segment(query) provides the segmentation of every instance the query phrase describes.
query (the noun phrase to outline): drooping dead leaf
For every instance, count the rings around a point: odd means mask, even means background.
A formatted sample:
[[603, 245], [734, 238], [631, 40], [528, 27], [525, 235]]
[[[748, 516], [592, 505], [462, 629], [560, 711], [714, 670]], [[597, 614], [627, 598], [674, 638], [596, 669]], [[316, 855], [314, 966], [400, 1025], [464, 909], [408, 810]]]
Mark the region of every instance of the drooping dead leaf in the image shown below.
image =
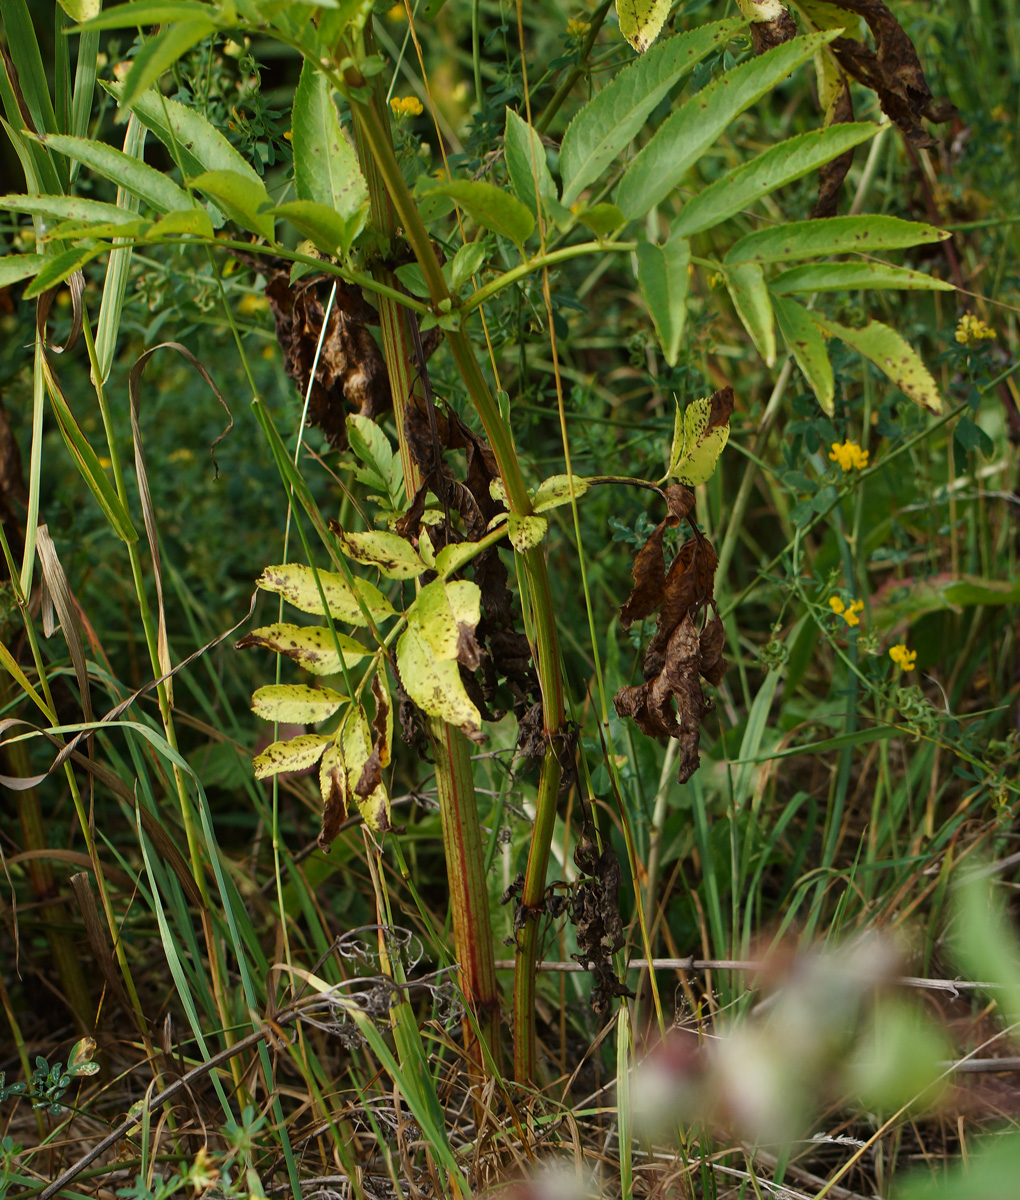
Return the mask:
[[[820, 219], [836, 215], [840, 190], [853, 162], [855, 148], [851, 148], [820, 168], [819, 174], [819, 190], [817, 199], [811, 213], [811, 218]], [[835, 93], [826, 116], [826, 124], [847, 123], [854, 121], [854, 113], [851, 94], [848, 82], [842, 71], [838, 71]]]
[[363, 797], [370, 795], [382, 782], [382, 771], [389, 763], [390, 759], [393, 725], [392, 706], [389, 694], [384, 682], [380, 678], [381, 666], [373, 678], [371, 690], [376, 704], [376, 709], [372, 724], [372, 749], [354, 789], [357, 795]]
[[[346, 416], [353, 410], [371, 418], [391, 407], [390, 387], [383, 357], [367, 326], [379, 322], [378, 313], [364, 299], [359, 288], [321, 274], [308, 275], [290, 284], [291, 264], [278, 259], [239, 257], [266, 276], [265, 294], [274, 317], [277, 338], [283, 351], [285, 370], [304, 397], [307, 391], [321, 336], [323, 340], [309, 399], [308, 422], [320, 428], [332, 446], [346, 447]], [[329, 292], [335, 283], [336, 291], [324, 338], [322, 332]]]
[[583, 967], [591, 971], [595, 978], [590, 997], [592, 1009], [601, 1021], [609, 1014], [611, 998], [634, 995], [617, 977], [611, 956], [624, 946], [625, 936], [619, 906], [619, 893], [622, 877], [619, 861], [608, 842], [600, 855], [592, 837], [586, 832], [575, 848], [574, 857], [575, 865], [587, 877], [576, 884], [570, 908], [570, 915], [575, 925], [578, 951], [571, 955]]
[[754, 53], [759, 55], [785, 42], [792, 40], [797, 34], [796, 24], [790, 12], [780, 0], [747, 0], [740, 6], [745, 15], [751, 15], [750, 31]]
[[722, 655], [724, 640], [722, 624], [718, 617], [709, 618], [717, 556], [709, 543], [694, 526], [694, 536], [683, 544], [666, 572], [663, 559], [662, 538], [666, 524], [679, 522], [675, 513], [691, 511], [686, 496], [670, 497], [670, 515], [656, 529], [637, 555], [633, 569], [635, 585], [620, 614], [624, 626], [659, 609], [656, 631], [647, 647], [643, 664], [644, 684], [619, 689], [613, 701], [620, 716], [632, 718], [642, 731], [652, 737], [672, 737], [680, 743], [678, 781], [687, 782], [699, 765], [698, 749], [702, 716], [712, 707], [702, 691], [701, 677], [718, 686], [727, 667]]

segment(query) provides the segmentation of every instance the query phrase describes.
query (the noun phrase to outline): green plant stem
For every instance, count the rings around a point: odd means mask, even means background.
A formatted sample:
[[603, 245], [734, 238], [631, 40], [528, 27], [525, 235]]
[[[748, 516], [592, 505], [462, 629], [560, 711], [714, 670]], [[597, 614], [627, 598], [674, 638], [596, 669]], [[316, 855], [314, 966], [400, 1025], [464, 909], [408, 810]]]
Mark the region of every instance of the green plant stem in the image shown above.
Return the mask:
[[479, 307], [512, 284], [546, 267], [576, 258], [594, 254], [615, 253], [633, 253], [637, 246], [637, 242], [627, 241], [596, 240], [576, 244], [533, 256], [517, 266], [503, 273], [468, 296], [460, 306], [460, 313], [466, 314]]
[[[565, 719], [560, 654], [547, 568], [541, 546], [522, 555], [534, 623], [534, 649], [542, 696], [544, 731], [547, 741], [538, 791], [535, 827], [529, 851], [522, 902], [526, 919], [519, 948], [513, 1020], [515, 1073], [520, 1082], [534, 1079], [536, 1063], [534, 995], [537, 949], [537, 921], [544, 892], [561, 772], [555, 741], [560, 737]], [[363, 142], [376, 167], [399, 225], [421, 268], [434, 308], [452, 300], [430, 239], [400, 171], [387, 126], [383, 124], [373, 98], [364, 99], [365, 80], [355, 68], [348, 67], [344, 81], [352, 90], [351, 105]], [[493, 450], [511, 511], [523, 517], [534, 512], [514, 445], [464, 330], [447, 333], [449, 348]]]
[[[479, 1067], [501, 1062], [499, 1031], [500, 991], [494, 968], [492, 929], [474, 777], [468, 740], [460, 730], [434, 718], [427, 723], [433, 749], [445, 852], [454, 940], [461, 988], [475, 1021], [464, 1020], [465, 1047]], [[423, 480], [405, 434], [405, 410], [424, 390], [417, 365], [414, 317], [394, 299], [380, 293], [378, 303], [383, 351], [392, 397], [406, 494], [410, 500]], [[375, 228], [389, 242], [397, 235], [395, 215], [384, 181], [361, 124], [356, 120], [356, 139], [368, 187]], [[396, 290], [396, 281], [384, 263], [374, 266], [374, 278], [388, 289]], [[487, 1054], [477, 1044], [473, 1029], [477, 1028]], [[379, 87], [374, 92], [375, 104], [381, 105]]]

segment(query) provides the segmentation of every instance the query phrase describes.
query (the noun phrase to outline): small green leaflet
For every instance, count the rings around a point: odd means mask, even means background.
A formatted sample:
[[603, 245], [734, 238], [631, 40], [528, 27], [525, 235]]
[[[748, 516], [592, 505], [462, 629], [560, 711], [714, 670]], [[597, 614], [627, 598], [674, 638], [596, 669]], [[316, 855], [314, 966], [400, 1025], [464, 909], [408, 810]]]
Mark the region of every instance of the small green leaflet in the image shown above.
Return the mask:
[[942, 399], [935, 382], [919, 355], [896, 331], [880, 322], [872, 321], [860, 329], [846, 327], [812, 312], [811, 316], [823, 330], [845, 342], [871, 361], [915, 403], [936, 415], [942, 412]]
[[707, 482], [714, 472], [717, 462], [729, 436], [729, 420], [733, 410], [734, 393], [730, 386], [717, 391], [712, 396], [691, 401], [682, 412], [677, 404], [667, 478], [676, 478], [689, 487]]
[[758, 351], [769, 367], [774, 366], [776, 353], [773, 312], [762, 268], [756, 263], [740, 263], [735, 265], [723, 267], [725, 282], [736, 312]]
[[797, 364], [815, 395], [821, 408], [830, 416], [834, 410], [834, 376], [822, 331], [812, 318], [812, 314], [796, 301], [773, 293], [772, 303], [779, 328]]
[[638, 53], [643, 53], [652, 45], [662, 28], [671, 8], [672, 0], [617, 0], [617, 11], [621, 31], [628, 42]]
[[528, 208], [508, 192], [490, 183], [460, 179], [448, 181], [430, 189], [428, 194], [447, 196], [456, 202], [475, 223], [509, 239], [521, 247], [535, 229], [535, 218]]
[[673, 367], [677, 363], [686, 320], [686, 304], [689, 286], [690, 243], [684, 238], [670, 238], [663, 247], [647, 242], [639, 243], [637, 249], [639, 289], [651, 316], [660, 345], [667, 363]]
[[888, 216], [848, 216], [801, 221], [760, 229], [740, 239], [726, 254], [726, 263], [753, 261], [761, 263], [790, 261], [848, 252], [877, 253], [947, 239], [951, 234], [930, 225]]

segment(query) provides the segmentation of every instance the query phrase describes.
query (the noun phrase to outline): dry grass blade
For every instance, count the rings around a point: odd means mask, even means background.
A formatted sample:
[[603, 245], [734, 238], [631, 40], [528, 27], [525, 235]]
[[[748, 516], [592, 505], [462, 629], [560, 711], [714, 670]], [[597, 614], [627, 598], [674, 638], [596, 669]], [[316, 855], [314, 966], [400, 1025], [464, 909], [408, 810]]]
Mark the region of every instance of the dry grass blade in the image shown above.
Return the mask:
[[[44, 625], [51, 624], [45, 617], [47, 596], [54, 609], [67, 645], [78, 684], [84, 718], [87, 723], [94, 719], [89, 687], [87, 664], [78, 626], [77, 607], [46, 524], [37, 526], [36, 543], [42, 569], [44, 596]], [[53, 630], [45, 630], [48, 637]]]
[[71, 294], [72, 308], [72, 319], [70, 331], [62, 346], [48, 342], [46, 336], [46, 325], [49, 313], [59, 288], [55, 287], [42, 294], [37, 301], [36, 319], [37, 327], [44, 347], [55, 354], [61, 354], [72, 350], [81, 336], [83, 325], [83, 298], [85, 282], [83, 273], [79, 269], [68, 278], [67, 284]]
[[161, 671], [164, 676], [168, 704], [173, 705], [172, 674], [167, 635], [158, 537], [139, 422], [140, 412], [140, 382], [147, 363], [156, 352], [164, 348], [177, 351], [196, 369], [211, 389], [228, 416], [229, 424], [209, 448], [211, 457], [217, 443], [232, 430], [233, 419], [230, 409], [206, 368], [188, 348], [177, 342], [164, 342], [146, 350], [133, 364], [129, 377], [130, 411], [135, 464], [144, 522], [152, 560], [157, 599], [158, 617], [158, 637], [157, 652]]

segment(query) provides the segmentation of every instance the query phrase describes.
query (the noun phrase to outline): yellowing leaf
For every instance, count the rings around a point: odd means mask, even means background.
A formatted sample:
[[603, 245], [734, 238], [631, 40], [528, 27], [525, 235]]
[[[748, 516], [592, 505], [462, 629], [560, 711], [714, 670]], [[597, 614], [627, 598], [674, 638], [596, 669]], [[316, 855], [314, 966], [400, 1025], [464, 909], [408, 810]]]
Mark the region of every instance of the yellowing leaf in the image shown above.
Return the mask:
[[[464, 542], [446, 545], [435, 555], [434, 568], [441, 575], [446, 577], [458, 570], [475, 556], [478, 552], [478, 548], [475, 542]], [[428, 542], [427, 538], [422, 542]]]
[[264, 719], [283, 723], [300, 724], [320, 722], [335, 713], [348, 698], [328, 688], [316, 688], [305, 685], [292, 684], [288, 685], [268, 685], [257, 689], [252, 698], [252, 711]]
[[316, 581], [317, 575], [330, 612], [334, 619], [361, 627], [368, 623], [359, 601], [363, 604], [373, 621], [381, 621], [395, 615], [395, 610], [379, 590], [366, 580], [355, 579], [356, 592], [340, 574], [323, 570], [314, 571], [308, 566], [301, 564], [267, 566], [256, 584], [260, 589], [282, 595], [288, 602], [301, 611], [323, 615], [323, 607]]
[[729, 420], [733, 407], [733, 389], [728, 387], [715, 392], [712, 396], [690, 402], [682, 414], [678, 406], [676, 412], [668, 475], [689, 486], [705, 483], [713, 474], [719, 457], [729, 437]]
[[515, 513], [510, 513], [508, 518], [509, 538], [514, 548], [521, 553], [525, 553], [539, 545], [544, 538], [548, 528], [548, 520], [544, 517], [535, 515], [529, 516], [521, 516]]
[[318, 762], [331, 738], [325, 735], [313, 734], [304, 734], [289, 740], [272, 743], [265, 751], [255, 757], [253, 764], [256, 779], [264, 779], [285, 772], [305, 770]]
[[662, 28], [671, 7], [671, 0], [617, 0], [617, 9], [621, 31], [628, 42], [639, 53], [643, 53], [652, 45]]
[[478, 709], [468, 696], [461, 679], [456, 660], [439, 661], [416, 627], [409, 626], [397, 642], [397, 665], [402, 685], [413, 702], [427, 714], [469, 731], [474, 731], [480, 726], [481, 718]]
[[[311, 673], [317, 675], [330, 675], [340, 673], [342, 668], [331, 631], [327, 627], [311, 626], [304, 627], [285, 623], [276, 623], [252, 631], [237, 642], [235, 648], [239, 649], [254, 646], [263, 647], [287, 656]], [[346, 665], [350, 666], [371, 652], [352, 637], [337, 633], [337, 639]]]
[[573, 495], [579, 498], [589, 489], [589, 482], [582, 477], [561, 474], [552, 476], [542, 482], [533, 496], [533, 506], [536, 512], [542, 512], [569, 503], [571, 499], [571, 479], [573, 484]]
[[390, 813], [389, 798], [384, 784], [380, 783], [365, 796], [357, 795], [356, 787], [372, 751], [372, 738], [367, 718], [362, 708], [352, 706], [341, 726], [340, 739], [344, 764], [347, 772], [348, 795], [353, 795], [363, 818], [368, 826], [376, 832], [382, 832], [390, 827]]
[[346, 533], [334, 522], [332, 527], [339, 540], [341, 549], [345, 556], [365, 565], [376, 567], [385, 577], [395, 579], [408, 579], [417, 577], [427, 568], [411, 545], [396, 534], [384, 531]]
[[935, 414], [942, 412], [942, 399], [935, 381], [918, 354], [896, 331], [880, 322], [872, 321], [860, 329], [849, 328], [824, 318], [812, 311], [810, 315], [828, 333], [839, 338], [871, 361], [916, 404]]

